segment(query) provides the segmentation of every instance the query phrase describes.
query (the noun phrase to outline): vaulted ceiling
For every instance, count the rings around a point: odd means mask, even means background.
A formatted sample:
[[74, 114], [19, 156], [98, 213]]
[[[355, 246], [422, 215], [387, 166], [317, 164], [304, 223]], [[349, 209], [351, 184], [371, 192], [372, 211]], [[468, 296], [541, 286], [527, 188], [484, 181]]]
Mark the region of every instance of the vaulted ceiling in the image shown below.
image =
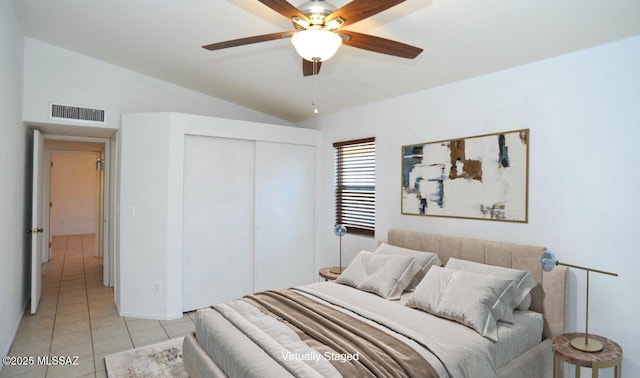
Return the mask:
[[[17, 7], [26, 35], [66, 49], [232, 102], [293, 122], [301, 121], [315, 116], [311, 105], [313, 76], [302, 76], [301, 63], [288, 38], [216, 51], [203, 50], [201, 46], [209, 43], [294, 29], [291, 22], [256, 0], [18, 0]], [[335, 57], [323, 64], [317, 80], [317, 105], [322, 115], [539, 60], [640, 34], [640, 0], [409, 0], [345, 29], [399, 41], [423, 48], [424, 52], [412, 61], [342, 45]], [[348, 0], [329, 0], [337, 7], [345, 5]], [[289, 0], [294, 6], [300, 5], [305, 0]]]

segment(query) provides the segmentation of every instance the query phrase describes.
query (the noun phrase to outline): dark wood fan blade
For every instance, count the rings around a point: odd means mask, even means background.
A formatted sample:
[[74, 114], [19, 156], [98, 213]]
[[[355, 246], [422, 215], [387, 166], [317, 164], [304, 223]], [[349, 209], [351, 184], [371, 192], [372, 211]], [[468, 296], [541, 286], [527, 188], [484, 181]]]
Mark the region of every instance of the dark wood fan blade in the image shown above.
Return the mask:
[[290, 36], [294, 34], [294, 31], [288, 31], [284, 32], [281, 32], [262, 35], [243, 38], [221, 42], [211, 44], [203, 46], [203, 48], [211, 51], [216, 50], [250, 44], [274, 40], [285, 38]]
[[412, 59], [419, 55], [423, 50], [423, 49], [396, 41], [351, 31], [341, 30], [337, 33], [349, 36], [348, 40], [344, 40], [343, 44], [354, 47], [380, 53], [395, 56]]
[[340, 17], [345, 21], [342, 27], [352, 24], [379, 13], [405, 1], [406, 0], [378, 0], [374, 1], [368, 0], [354, 0], [340, 8], [325, 18], [325, 24], [336, 18]]
[[279, 13], [285, 17], [290, 20], [295, 16], [297, 16], [308, 22], [310, 22], [309, 18], [297, 8], [285, 0], [257, 0], [259, 1], [273, 10]]
[[[303, 76], [309, 76], [314, 75], [314, 66], [313, 68], [314, 63], [305, 59], [302, 59], [302, 64]], [[315, 75], [319, 74], [320, 68], [322, 63], [317, 61], [315, 71]]]

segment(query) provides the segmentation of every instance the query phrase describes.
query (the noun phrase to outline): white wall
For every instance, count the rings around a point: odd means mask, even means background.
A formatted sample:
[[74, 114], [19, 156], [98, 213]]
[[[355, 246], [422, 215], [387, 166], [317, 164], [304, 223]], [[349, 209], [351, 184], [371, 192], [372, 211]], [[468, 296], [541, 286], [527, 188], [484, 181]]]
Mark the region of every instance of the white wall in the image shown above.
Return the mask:
[[[116, 257], [119, 268], [119, 276], [115, 286], [117, 302], [121, 315], [161, 319], [178, 317], [182, 314], [179, 308], [167, 308], [166, 290], [171, 288], [167, 285], [168, 275], [168, 239], [170, 234], [168, 229], [167, 214], [170, 203], [168, 199], [169, 175], [170, 117], [169, 113], [158, 113], [142, 118], [138, 115], [124, 115], [123, 126], [120, 131], [119, 166], [120, 170], [119, 189], [120, 210], [119, 215], [119, 250]], [[157, 281], [162, 287], [162, 293], [155, 293], [154, 288]], [[181, 263], [174, 269], [181, 270]]]
[[53, 164], [51, 170], [50, 199], [53, 205], [50, 209], [50, 227], [52, 236], [85, 234], [94, 233], [96, 229], [96, 207], [97, 177], [96, 162], [98, 158], [97, 152], [77, 152], [61, 153], [52, 153], [51, 159]]
[[[182, 316], [183, 179], [184, 135], [200, 135], [252, 140], [319, 145], [320, 133], [316, 131], [260, 123], [174, 113], [124, 114], [120, 132], [119, 163], [120, 174], [119, 185], [120, 210], [119, 217], [119, 250], [116, 254], [117, 264], [121, 268], [116, 283], [116, 301], [121, 315], [126, 316], [160, 319], [174, 319]], [[161, 288], [161, 293], [154, 292], [157, 282]]]
[[261, 122], [288, 124], [286, 121], [237, 105], [156, 79], [30, 38], [26, 38], [24, 58], [24, 96], [23, 119], [28, 123], [64, 124], [64, 122], [48, 119], [49, 103], [55, 102], [64, 104], [103, 108], [107, 108], [105, 128], [119, 129], [121, 115], [126, 113], [159, 112], [171, 111]]
[[[640, 302], [637, 292], [640, 285], [637, 227], [640, 202], [637, 191], [640, 186], [640, 155], [635, 144], [640, 138], [640, 36], [583, 51], [471, 79], [319, 118], [302, 126], [321, 128], [323, 133], [322, 204], [322, 265], [336, 265], [338, 261], [338, 241], [331, 231], [334, 223], [333, 200], [333, 151], [331, 142], [372, 136], [376, 137], [377, 192], [376, 239], [384, 239], [390, 227], [547, 246], [555, 252], [559, 260], [620, 273], [618, 278], [595, 274], [591, 275], [590, 316], [590, 331], [615, 339], [625, 350], [623, 371], [626, 376], [640, 376], [640, 329], [637, 325]], [[428, 217], [404, 216], [400, 214], [400, 150], [402, 145], [484, 134], [522, 128], [530, 128], [529, 223], [523, 224]], [[584, 331], [585, 273], [574, 269], [570, 274], [569, 331]], [[346, 236], [344, 247], [347, 262], [362, 248], [376, 248], [374, 239]], [[601, 376], [612, 376], [604, 370]]]
[[2, 280], [0, 287], [0, 355], [6, 355], [13, 340], [29, 295], [28, 290], [30, 240], [25, 231], [30, 221], [30, 175], [30, 148], [31, 139], [21, 120], [21, 111], [23, 59], [23, 35], [16, 14], [13, 1], [0, 1], [0, 159], [0, 276]]

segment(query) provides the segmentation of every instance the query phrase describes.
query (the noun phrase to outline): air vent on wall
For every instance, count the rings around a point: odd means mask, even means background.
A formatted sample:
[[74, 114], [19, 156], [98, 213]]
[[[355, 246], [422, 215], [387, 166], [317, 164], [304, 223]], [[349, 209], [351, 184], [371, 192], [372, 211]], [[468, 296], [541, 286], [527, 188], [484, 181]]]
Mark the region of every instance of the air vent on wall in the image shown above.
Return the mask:
[[105, 123], [105, 115], [106, 111], [102, 109], [87, 108], [83, 107], [57, 104], [51, 104], [50, 115], [51, 119], [61, 119], [92, 123]]

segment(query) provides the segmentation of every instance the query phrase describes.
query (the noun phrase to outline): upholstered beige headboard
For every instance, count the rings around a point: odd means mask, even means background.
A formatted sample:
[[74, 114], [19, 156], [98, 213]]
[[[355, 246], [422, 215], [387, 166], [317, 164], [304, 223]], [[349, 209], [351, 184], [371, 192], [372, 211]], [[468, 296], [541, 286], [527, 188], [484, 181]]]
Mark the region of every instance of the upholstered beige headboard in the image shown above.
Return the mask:
[[530, 271], [539, 284], [531, 291], [532, 299], [530, 310], [542, 313], [544, 318], [543, 338], [553, 337], [563, 333], [565, 329], [565, 300], [566, 268], [559, 266], [552, 272], [543, 272], [538, 263], [540, 254], [544, 251], [546, 247], [524, 245], [485, 240], [392, 229], [388, 231], [387, 244], [417, 250], [437, 253], [444, 265], [450, 257], [499, 266]]

